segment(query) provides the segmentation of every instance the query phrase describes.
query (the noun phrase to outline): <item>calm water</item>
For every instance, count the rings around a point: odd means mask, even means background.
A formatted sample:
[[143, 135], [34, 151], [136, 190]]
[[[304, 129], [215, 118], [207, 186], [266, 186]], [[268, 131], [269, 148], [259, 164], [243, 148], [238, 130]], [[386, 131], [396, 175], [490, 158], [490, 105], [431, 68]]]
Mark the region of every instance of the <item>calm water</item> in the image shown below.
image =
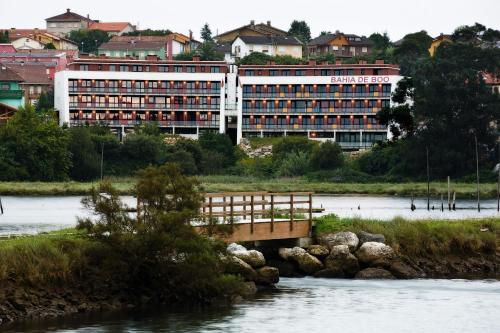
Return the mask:
[[[390, 219], [396, 216], [400, 216], [411, 219], [424, 218], [436, 218], [455, 219], [487, 217], [500, 217], [496, 209], [496, 200], [484, 200], [481, 204], [482, 210], [478, 214], [475, 200], [457, 200], [456, 211], [440, 211], [440, 201], [432, 201], [430, 206], [435, 205], [435, 210], [426, 211], [426, 198], [417, 198], [415, 202], [417, 210], [412, 212], [409, 208], [410, 204], [410, 198], [392, 197], [358, 196], [330, 196], [320, 195], [314, 197], [313, 202], [314, 207], [325, 207], [325, 214], [334, 213], [342, 217], [360, 216], [365, 218]], [[2, 201], [4, 209], [4, 214], [0, 216], [0, 235], [34, 233], [59, 229], [76, 225], [76, 216], [87, 216], [88, 212], [83, 209], [80, 202], [81, 197], [77, 196], [59, 197], [31, 197], [3, 196]], [[124, 197], [124, 201], [130, 205], [134, 205], [134, 197]]]
[[288, 332], [400, 332], [467, 332], [496, 333], [500, 332], [500, 321], [498, 317], [500, 305], [500, 282], [494, 281], [435, 280], [385, 281], [339, 280], [306, 278], [300, 279], [282, 278], [275, 291], [258, 294], [256, 299], [239, 304], [231, 308], [225, 308], [170, 310], [149, 310], [94, 317], [71, 317], [60, 321], [30, 324], [11, 328], [10, 332], [22, 331], [27, 332], [236, 332], [271, 332], [275, 333]]

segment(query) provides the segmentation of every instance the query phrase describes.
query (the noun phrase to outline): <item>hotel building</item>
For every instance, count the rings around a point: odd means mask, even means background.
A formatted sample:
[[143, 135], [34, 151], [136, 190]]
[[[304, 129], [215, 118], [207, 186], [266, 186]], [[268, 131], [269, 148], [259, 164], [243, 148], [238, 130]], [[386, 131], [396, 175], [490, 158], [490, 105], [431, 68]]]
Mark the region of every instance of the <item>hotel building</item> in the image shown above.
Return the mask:
[[387, 127], [378, 123], [376, 113], [382, 108], [391, 104], [390, 96], [400, 78], [398, 67], [378, 61], [374, 65], [363, 62], [356, 64], [323, 64], [312, 61], [303, 65], [243, 65], [238, 68], [225, 62], [195, 61], [180, 62], [163, 60], [151, 56], [144, 60], [106, 57], [79, 59], [69, 65], [69, 70], [57, 73], [55, 83], [55, 106], [59, 110], [61, 123], [67, 123], [71, 126], [98, 123], [105, 124], [124, 134], [137, 125], [152, 123], [157, 125], [165, 132], [191, 136], [195, 138], [203, 131], [217, 131], [230, 134], [239, 143], [242, 137], [264, 136], [307, 135], [310, 139], [323, 140], [336, 140], [345, 150], [369, 149], [375, 142], [387, 140], [388, 134]]
[[259, 66], [243, 66], [239, 67], [238, 108], [238, 142], [241, 137], [288, 135], [306, 135], [310, 138], [319, 140], [332, 139], [339, 143], [345, 150], [354, 150], [372, 147], [375, 142], [387, 140], [387, 127], [378, 123], [376, 113], [382, 108], [391, 104], [391, 93], [400, 79], [398, 67], [378, 61], [374, 64], [365, 63], [344, 65], [340, 63], [323, 65], [310, 61], [308, 65], [286, 66], [279, 65]]
[[200, 131], [209, 130], [224, 132], [225, 89], [223, 89], [227, 68], [225, 62], [207, 61], [162, 61], [153, 55], [144, 60], [135, 60], [123, 58], [95, 58], [79, 59], [69, 65], [69, 70], [57, 73], [55, 81], [55, 106], [59, 113], [60, 124], [66, 123], [72, 126], [98, 123], [109, 126], [123, 135], [137, 125], [152, 123], [158, 125], [165, 132], [197, 137]]

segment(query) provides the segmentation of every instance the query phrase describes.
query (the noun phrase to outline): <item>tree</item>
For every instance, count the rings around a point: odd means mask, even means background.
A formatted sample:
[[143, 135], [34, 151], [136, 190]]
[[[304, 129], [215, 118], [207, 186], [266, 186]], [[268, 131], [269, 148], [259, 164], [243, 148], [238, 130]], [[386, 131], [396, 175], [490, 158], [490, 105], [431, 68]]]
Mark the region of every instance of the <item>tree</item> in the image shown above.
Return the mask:
[[391, 44], [390, 39], [386, 31], [382, 34], [378, 33], [372, 33], [369, 37], [369, 38], [374, 44], [374, 49], [383, 51], [390, 47]]
[[44, 49], [56, 49], [56, 48], [53, 43], [48, 43], [44, 45]]
[[85, 53], [97, 53], [99, 46], [104, 43], [109, 41], [110, 38], [106, 32], [101, 30], [95, 30], [82, 29], [78, 30], [74, 30], [69, 33], [68, 38], [73, 41], [78, 45], [80, 52]]
[[91, 133], [88, 127], [73, 127], [69, 129], [69, 150], [71, 154], [72, 166], [69, 171], [71, 179], [79, 181], [87, 181], [98, 178], [100, 174], [100, 154], [97, 153], [96, 148], [91, 136]]
[[310, 40], [311, 42], [311, 34], [310, 29], [308, 25], [305, 21], [302, 21], [294, 20], [291, 24], [289, 31], [288, 30], [288, 35], [293, 36], [299, 39], [302, 43], [303, 44], [307, 44]]
[[24, 180], [51, 181], [67, 179], [69, 169], [71, 165], [70, 154], [68, 150], [68, 136], [64, 129], [60, 127], [53, 111], [36, 112], [32, 106], [20, 107], [20, 108], [8, 122], [5, 126], [0, 127], [0, 153], [4, 155], [3, 160], [12, 165], [18, 166], [21, 170], [17, 173], [17, 177]]
[[317, 143], [308, 139], [307, 137], [303, 136], [288, 136], [273, 145], [273, 160], [279, 164], [288, 154], [292, 153], [297, 154], [300, 152], [304, 153], [308, 155], [312, 152], [313, 148]]
[[495, 46], [495, 42], [500, 41], [500, 31], [489, 28], [487, 28], [483, 25], [479, 23], [476, 23], [472, 26], [468, 26], [466, 25], [458, 27], [453, 33], [452, 38], [455, 42], [472, 43], [478, 45], [480, 44], [484, 46], [488, 43], [492, 43], [492, 46]]
[[284, 177], [290, 177], [301, 176], [307, 173], [310, 169], [309, 158], [309, 153], [298, 151], [300, 152], [286, 154], [282, 160], [278, 170], [278, 175]]
[[204, 132], [199, 138], [199, 143], [204, 155], [204, 164], [203, 169], [205, 172], [214, 173], [224, 168], [234, 165], [236, 161], [235, 150], [230, 138], [227, 135], [213, 132]]
[[39, 97], [38, 101], [36, 104], [36, 111], [39, 112], [43, 110], [47, 111], [54, 108], [54, 94], [53, 90], [49, 90], [48, 92], [42, 92]]
[[429, 53], [428, 51], [433, 39], [428, 35], [426, 31], [421, 31], [419, 32], [413, 33], [405, 35], [400, 45], [394, 49], [393, 55], [395, 60], [401, 67], [401, 74], [405, 76], [413, 76], [417, 69], [416, 67], [419, 60], [424, 59], [429, 57]]
[[301, 59], [293, 57], [289, 55], [283, 55], [271, 56], [264, 53], [258, 52], [253, 52], [239, 60], [238, 65], [265, 65], [272, 61], [279, 65], [297, 65], [302, 63]]
[[9, 33], [8, 30], [4, 30], [3, 32], [0, 32], [0, 43], [10, 43], [9, 37]]
[[150, 28], [143, 30], [139, 30], [128, 32], [123, 34], [123, 36], [166, 36], [171, 35], [172, 31], [168, 29], [148, 29]]
[[127, 169], [133, 171], [151, 165], [158, 165], [164, 163], [166, 159], [166, 147], [161, 137], [139, 133], [134, 133], [126, 136], [123, 142], [122, 151], [121, 149], [123, 162], [127, 164]]
[[310, 161], [311, 167], [315, 170], [332, 170], [341, 167], [343, 163], [343, 159], [342, 150], [338, 143], [333, 142], [329, 140], [319, 145], [315, 146], [311, 154]]
[[200, 32], [202, 40], [205, 42], [211, 42], [213, 41], [212, 34], [211, 30], [208, 24], [209, 23], [205, 23]]
[[175, 60], [186, 61], [190, 61], [196, 56], [200, 57], [200, 60], [205, 61], [219, 61], [224, 59], [224, 54], [218, 51], [217, 52], [216, 44], [212, 42], [203, 42], [197, 49], [192, 51], [188, 53], [180, 53], [174, 57]]

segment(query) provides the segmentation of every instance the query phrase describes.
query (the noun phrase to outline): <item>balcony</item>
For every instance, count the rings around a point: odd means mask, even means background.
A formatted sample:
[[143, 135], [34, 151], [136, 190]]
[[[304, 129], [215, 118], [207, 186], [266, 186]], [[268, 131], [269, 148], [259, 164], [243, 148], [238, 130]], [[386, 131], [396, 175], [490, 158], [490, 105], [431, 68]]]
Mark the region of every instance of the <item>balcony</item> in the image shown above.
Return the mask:
[[145, 125], [149, 124], [164, 128], [165, 127], [187, 127], [194, 128], [198, 127], [207, 128], [219, 128], [219, 121], [173, 121], [167, 120], [161, 121], [139, 120], [114, 120], [92, 119], [74, 119], [70, 120], [70, 126], [98, 125], [96, 124], [101, 125], [113, 127], [122, 127], [120, 126], [131, 127]]
[[220, 96], [220, 89], [180, 89], [146, 88], [118, 88], [110, 87], [106, 88], [102, 87], [79, 87], [77, 88], [73, 87], [69, 87], [69, 93], [78, 93], [86, 94], [84, 93], [101, 94], [116, 94], [139, 95], [166, 95], [168, 96], [173, 95], [190, 96], [188, 95], [197, 96]]
[[22, 99], [23, 97], [24, 91], [22, 90], [0, 90], [0, 98], [5, 99]]
[[290, 124], [286, 125], [280, 124], [252, 124], [254, 125], [247, 124], [243, 124], [242, 127], [243, 130], [257, 131], [273, 131], [286, 130], [290, 131], [297, 130], [301, 131], [308, 130], [333, 131], [345, 131], [364, 130], [368, 131], [373, 130], [387, 130], [387, 126], [378, 124], [357, 124], [359, 125], [351, 124], [344, 125], [330, 124]]
[[124, 110], [147, 110], [170, 111], [192, 111], [190, 110], [199, 111], [209, 111], [214, 112], [220, 111], [220, 104], [210, 105], [199, 105], [177, 104], [153, 104], [145, 103], [147, 104], [124, 103], [106, 103], [84, 102], [79, 103], [71, 102], [70, 101], [69, 106], [72, 109], [87, 109]]
[[381, 109], [377, 107], [359, 108], [317, 108], [276, 108], [272, 109], [264, 108], [259, 108], [243, 109], [242, 113], [246, 115], [251, 114], [266, 114], [273, 115], [296, 114], [303, 115], [308, 114], [331, 115], [332, 113], [337, 114], [374, 114]]
[[313, 93], [300, 92], [296, 93], [243, 93], [243, 99], [362, 99], [385, 98], [391, 98], [391, 92], [364, 92], [360, 93], [350, 92], [335, 92], [325, 93], [319, 92]]

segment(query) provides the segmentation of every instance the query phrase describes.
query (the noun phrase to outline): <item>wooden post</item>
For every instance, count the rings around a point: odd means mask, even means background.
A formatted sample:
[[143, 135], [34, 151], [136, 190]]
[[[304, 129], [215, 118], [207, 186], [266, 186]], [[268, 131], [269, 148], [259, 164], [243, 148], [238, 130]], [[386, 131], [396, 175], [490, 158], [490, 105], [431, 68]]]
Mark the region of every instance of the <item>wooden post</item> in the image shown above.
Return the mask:
[[226, 196], [224, 196], [223, 199], [223, 204], [224, 202], [223, 209], [224, 214], [222, 221], [223, 219], [223, 223], [227, 222], [226, 221]]
[[261, 197], [262, 201], [262, 211], [265, 211], [265, 202], [264, 204], [265, 199], [265, 195], [262, 195], [262, 199]]
[[[246, 204], [243, 204], [243, 211], [246, 212]], [[243, 213], [243, 218], [245, 221], [246, 217], [246, 213]], [[246, 196], [243, 196], [243, 201], [246, 202]]]
[[429, 150], [427, 146], [426, 148], [426, 152], [427, 170], [427, 209], [429, 212], [430, 208], [430, 181], [429, 162]]
[[441, 192], [441, 209], [442, 213], [444, 210], [443, 195]]
[[478, 151], [478, 147], [477, 136], [478, 135], [474, 134], [475, 144], [476, 162], [476, 169], [477, 187], [477, 202], [478, 212], [480, 212], [480, 198], [479, 179], [479, 170]]
[[251, 228], [251, 232], [253, 235], [254, 225], [254, 197], [252, 194], [251, 199], [251, 226], [250, 230]]
[[2, 202], [0, 197], [0, 215], [3, 215], [4, 212]]
[[212, 199], [214, 198], [210, 197], [209, 198], [209, 222], [208, 220], [209, 224], [213, 221], [211, 221], [212, 217]]
[[311, 232], [312, 224], [312, 195], [310, 192], [309, 197], [309, 232]]
[[294, 223], [293, 209], [294, 203], [293, 205], [294, 199], [294, 195], [292, 194], [290, 194], [290, 213], [289, 211], [290, 217], [290, 231], [293, 231], [293, 221]]
[[140, 199], [138, 195], [137, 198], [136, 209], [137, 217], [137, 221], [139, 225], [141, 222], [140, 216], [141, 212], [140, 207]]
[[451, 210], [451, 205], [450, 190], [450, 176], [448, 176], [447, 179], [448, 195], [448, 206], [450, 212]]
[[456, 203], [455, 205], [456, 197], [456, 192], [453, 192], [452, 206], [452, 210], [455, 211], [456, 209]]
[[271, 194], [271, 232], [275, 231], [274, 230], [274, 194]]
[[232, 195], [230, 198], [230, 216], [231, 232], [233, 228], [234, 218], [233, 213], [234, 215], [234, 208], [233, 206], [234, 198]]

